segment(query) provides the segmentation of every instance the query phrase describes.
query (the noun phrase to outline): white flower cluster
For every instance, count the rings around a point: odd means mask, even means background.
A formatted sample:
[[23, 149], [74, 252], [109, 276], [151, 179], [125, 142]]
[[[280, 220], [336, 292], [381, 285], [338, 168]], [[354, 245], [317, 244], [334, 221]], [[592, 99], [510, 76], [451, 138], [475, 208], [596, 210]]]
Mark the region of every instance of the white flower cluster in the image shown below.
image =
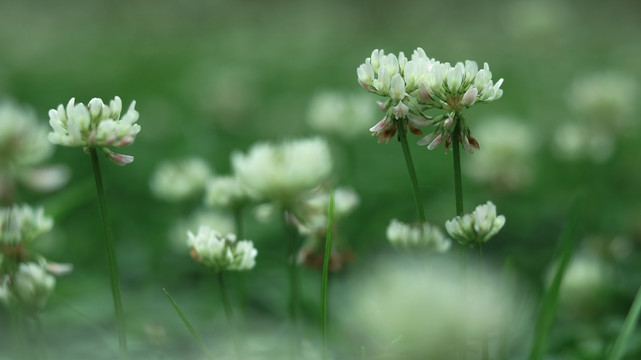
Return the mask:
[[6, 274], [0, 278], [0, 300], [5, 306], [10, 307], [18, 304], [29, 312], [36, 312], [42, 309], [45, 305], [55, 286], [56, 281], [54, 277], [47, 272], [46, 265], [30, 262], [26, 263], [20, 263], [17, 271], [12, 277]]
[[367, 94], [344, 94], [339, 92], [325, 91], [317, 94], [313, 97], [308, 108], [307, 119], [308, 124], [315, 130], [328, 134], [334, 134], [345, 139], [350, 139], [355, 137], [361, 133], [362, 127], [367, 126], [375, 115], [377, 107], [372, 104], [371, 100]]
[[451, 220], [446, 221], [445, 226], [447, 231], [455, 240], [464, 245], [473, 245], [486, 242], [500, 231], [504, 225], [506, 220], [503, 215], [497, 216], [495, 205], [490, 200], [485, 204], [477, 206], [471, 214], [466, 214], [462, 216], [458, 216]]
[[250, 199], [247, 191], [237, 180], [234, 176], [219, 176], [209, 181], [206, 187], [205, 198], [205, 204], [212, 207], [221, 208], [234, 209], [238, 208], [244, 204]]
[[427, 248], [432, 249], [438, 252], [444, 252], [450, 249], [451, 241], [443, 234], [439, 228], [428, 223], [413, 225], [404, 223], [396, 219], [392, 219], [386, 230], [386, 234], [389, 241], [395, 248], [408, 249]]
[[120, 165], [125, 165], [134, 161], [132, 156], [117, 154], [108, 148], [113, 147], [125, 147], [131, 145], [142, 128], [136, 123], [139, 118], [139, 114], [135, 109], [135, 101], [133, 101], [125, 114], [121, 116], [122, 102], [117, 95], [107, 106], [102, 100], [94, 97], [87, 105], [80, 103], [75, 105], [75, 98], [71, 99], [65, 108], [62, 104], [56, 109], [49, 110], [50, 124], [53, 130], [48, 137], [51, 142], [55, 144], [74, 147], [100, 147], [110, 159]]
[[[324, 241], [328, 225], [328, 215], [330, 196], [329, 192], [323, 189], [318, 189], [306, 195], [302, 200], [300, 212], [302, 218], [296, 219], [295, 224], [302, 235], [310, 235], [308, 242], [317, 243], [320, 239]], [[335, 220], [343, 218], [353, 212], [360, 202], [358, 194], [352, 188], [340, 187], [334, 190], [334, 211], [333, 215]]]
[[[374, 50], [369, 58], [357, 68], [358, 82], [368, 91], [386, 97], [386, 101], [380, 103], [381, 108], [386, 114], [382, 120], [370, 129], [374, 136], [379, 136], [379, 141], [389, 141], [395, 134], [398, 126], [396, 120], [400, 120], [403, 127], [402, 131], [406, 131], [406, 125], [413, 133], [423, 135], [419, 127], [429, 125], [437, 127], [433, 134], [423, 140], [421, 144], [429, 144], [428, 148], [433, 149], [446, 140], [450, 140], [455, 127], [455, 121], [460, 121], [460, 139], [467, 151], [471, 151], [470, 147], [478, 148], [478, 143], [471, 137], [470, 132], [458, 114], [464, 109], [478, 103], [489, 102], [500, 98], [503, 92], [500, 88], [504, 79], [493, 82], [489, 66], [486, 62], [481, 70], [475, 61], [458, 62], [453, 67], [449, 62], [442, 63], [427, 56], [423, 49], [417, 48], [409, 60], [401, 51], [398, 56], [391, 54], [385, 54], [383, 50]], [[424, 111], [431, 108], [439, 108], [450, 112], [434, 119], [425, 115]]]
[[47, 139], [47, 130], [46, 126], [40, 124], [36, 115], [33, 110], [21, 107], [9, 100], [0, 101], [0, 171], [8, 170], [13, 171], [17, 168], [29, 167], [38, 164], [50, 156], [53, 151], [53, 146]]
[[213, 268], [217, 271], [240, 271], [252, 269], [255, 265], [256, 261], [257, 251], [254, 247], [252, 242], [247, 240], [236, 241], [236, 234], [231, 234], [223, 235], [217, 231], [205, 226], [201, 226], [197, 234], [188, 231], [188, 245], [191, 249], [191, 255], [195, 260]]
[[33, 208], [28, 205], [24, 204], [0, 208], [0, 244], [10, 244], [14, 245], [24, 243], [28, 243], [40, 234], [50, 230], [53, 225], [53, 220], [45, 216], [43, 208]]
[[247, 154], [236, 152], [232, 154], [231, 161], [234, 172], [239, 183], [246, 188], [255, 197], [283, 202], [288, 202], [301, 193], [319, 185], [329, 177], [332, 167], [332, 162], [329, 147], [326, 141], [320, 138], [307, 139], [290, 141], [275, 145], [266, 143], [259, 143], [253, 146]]
[[153, 194], [159, 198], [168, 201], [179, 201], [196, 195], [202, 192], [212, 173], [211, 169], [205, 160], [196, 157], [170, 161], [165, 161], [158, 165], [151, 178], [150, 185]]

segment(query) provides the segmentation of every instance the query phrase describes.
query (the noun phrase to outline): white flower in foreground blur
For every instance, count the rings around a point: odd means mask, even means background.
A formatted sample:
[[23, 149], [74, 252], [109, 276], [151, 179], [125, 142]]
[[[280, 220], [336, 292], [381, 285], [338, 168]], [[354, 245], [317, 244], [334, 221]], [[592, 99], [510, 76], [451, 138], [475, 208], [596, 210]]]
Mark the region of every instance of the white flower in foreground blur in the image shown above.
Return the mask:
[[375, 116], [378, 108], [367, 94], [348, 94], [337, 92], [324, 91], [313, 96], [308, 109], [307, 120], [309, 125], [315, 130], [323, 133], [334, 134], [344, 139], [350, 139], [359, 135]]
[[537, 148], [537, 137], [533, 129], [522, 121], [508, 118], [493, 118], [479, 121], [478, 125], [475, 129], [475, 134], [484, 144], [483, 151], [479, 152], [462, 167], [471, 178], [483, 183], [488, 183], [501, 190], [515, 190], [530, 184], [533, 174], [532, 158]]
[[188, 245], [191, 250], [191, 255], [195, 260], [213, 268], [217, 271], [240, 271], [252, 269], [255, 265], [255, 259], [258, 252], [254, 247], [252, 242], [247, 240], [236, 241], [236, 234], [231, 234], [223, 235], [217, 231], [205, 226], [201, 226], [197, 234], [188, 231]]
[[55, 286], [55, 278], [47, 272], [46, 268], [40, 264], [30, 262], [20, 264], [16, 273], [11, 277], [7, 275], [0, 278], [0, 300], [5, 306], [10, 307], [14, 305], [18, 305], [25, 309], [28, 313], [36, 312], [44, 308]]
[[495, 206], [490, 200], [485, 204], [477, 206], [471, 214], [466, 214], [462, 216], [458, 216], [451, 220], [446, 221], [445, 226], [447, 231], [455, 240], [464, 245], [474, 245], [486, 242], [491, 238], [498, 233], [505, 223], [505, 217], [502, 215], [497, 216]]
[[31, 167], [40, 163], [52, 155], [53, 150], [53, 146], [47, 139], [47, 128], [45, 124], [40, 124], [35, 112], [30, 109], [22, 107], [9, 100], [0, 101], [0, 172], [9, 171], [14, 172], [26, 167]]
[[240, 184], [246, 187], [251, 194], [257, 197], [282, 202], [288, 202], [301, 193], [317, 186], [326, 181], [332, 171], [332, 162], [329, 147], [326, 141], [320, 138], [289, 141], [277, 144], [260, 143], [253, 145], [247, 154], [236, 152], [232, 154], [231, 160], [234, 173]]
[[9, 207], [4, 207], [0, 208], [0, 244], [11, 245], [23, 244], [31, 241], [40, 234], [50, 230], [53, 225], [53, 220], [44, 215], [43, 207], [35, 208], [25, 204], [20, 205], [13, 205]]
[[165, 161], [158, 165], [151, 178], [150, 185], [153, 194], [159, 198], [168, 201], [179, 201], [197, 195], [203, 191], [207, 182], [211, 176], [212, 172], [207, 162], [202, 159], [193, 157], [185, 159], [169, 161]]
[[404, 223], [396, 219], [392, 219], [386, 230], [386, 235], [388, 240], [395, 248], [408, 249], [426, 248], [433, 249], [438, 252], [446, 252], [451, 246], [451, 241], [442, 232], [439, 228], [428, 223], [413, 225]]
[[80, 103], [75, 105], [75, 98], [71, 99], [65, 108], [61, 103], [57, 108], [49, 110], [50, 124], [54, 130], [48, 134], [49, 141], [55, 144], [74, 147], [93, 148], [100, 148], [107, 156], [111, 160], [119, 165], [125, 165], [134, 161], [132, 156], [114, 153], [110, 148], [126, 147], [132, 144], [141, 127], [136, 123], [140, 115], [135, 109], [135, 101], [132, 102], [127, 112], [121, 116], [122, 102], [120, 98], [116, 96], [107, 106], [102, 100], [94, 97], [87, 105]]
[[461, 349], [473, 343], [478, 344], [484, 338], [489, 338], [491, 345], [496, 341], [504, 341], [508, 347], [521, 342], [529, 326], [529, 306], [521, 298], [517, 304], [518, 293], [504, 284], [486, 269], [476, 268], [472, 263], [464, 275], [454, 261], [452, 265], [440, 259], [426, 259], [422, 257], [412, 262], [405, 256], [400, 260], [373, 264], [346, 284], [345, 299], [341, 299], [339, 319], [362, 340], [368, 354], [379, 354], [381, 359], [421, 360], [426, 359], [457, 359]]
[[249, 199], [249, 195], [246, 189], [239, 183], [235, 177], [231, 176], [217, 176], [207, 183], [204, 201], [207, 206], [231, 209], [237, 209], [246, 203]]

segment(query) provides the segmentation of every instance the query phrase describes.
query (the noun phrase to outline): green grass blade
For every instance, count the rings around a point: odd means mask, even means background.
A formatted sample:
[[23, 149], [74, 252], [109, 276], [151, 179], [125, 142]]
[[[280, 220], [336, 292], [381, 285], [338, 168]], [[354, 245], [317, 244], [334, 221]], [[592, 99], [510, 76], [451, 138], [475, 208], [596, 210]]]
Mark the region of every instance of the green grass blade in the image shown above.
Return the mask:
[[556, 315], [558, 304], [559, 293], [563, 277], [572, 256], [573, 251], [577, 241], [577, 229], [579, 224], [582, 202], [582, 194], [577, 194], [574, 199], [569, 215], [559, 241], [561, 253], [559, 264], [555, 272], [553, 280], [543, 297], [540, 314], [536, 326], [534, 336], [534, 340], [529, 358], [529, 360], [541, 360], [546, 352], [548, 340]]
[[629, 337], [634, 330], [640, 314], [641, 312], [641, 288], [639, 288], [632, 305], [623, 325], [623, 327], [616, 341], [608, 358], [608, 360], [618, 360], [622, 358]]
[[321, 289], [321, 315], [322, 337], [322, 359], [327, 360], [327, 305], [328, 287], [329, 265], [330, 265], [331, 249], [333, 237], [334, 204], [334, 193], [332, 189], [330, 193], [328, 215], [328, 220], [324, 259], [322, 274]]
[[181, 310], [178, 305], [171, 296], [165, 288], [163, 288], [163, 291], [169, 299], [172, 304], [180, 317], [190, 332], [193, 337], [200, 346], [205, 354], [209, 360], [214, 360], [214, 356], [205, 345], [202, 339], [198, 333], [187, 318], [185, 314]]

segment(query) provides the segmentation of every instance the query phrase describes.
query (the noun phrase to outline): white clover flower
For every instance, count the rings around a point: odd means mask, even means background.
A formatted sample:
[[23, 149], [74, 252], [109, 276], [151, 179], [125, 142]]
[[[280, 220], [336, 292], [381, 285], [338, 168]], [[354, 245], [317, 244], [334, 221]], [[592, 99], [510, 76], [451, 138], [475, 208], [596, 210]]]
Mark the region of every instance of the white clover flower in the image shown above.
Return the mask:
[[[562, 303], [570, 308], [579, 308], [586, 305], [601, 292], [606, 288], [613, 275], [606, 263], [590, 250], [580, 249], [572, 258], [563, 276], [559, 296]], [[545, 279], [548, 284], [551, 283], [555, 273], [558, 268], [558, 264], [555, 264], [548, 269], [545, 275]]]
[[246, 189], [239, 183], [235, 177], [231, 176], [218, 176], [209, 181], [206, 187], [204, 203], [208, 206], [233, 209], [243, 205], [250, 199], [249, 195]]
[[[359, 205], [360, 201], [359, 197], [353, 188], [343, 187], [334, 188], [334, 217], [339, 218], [347, 215], [352, 212]], [[321, 214], [327, 215], [329, 206], [330, 194], [326, 191], [316, 191], [308, 197], [304, 199], [304, 206], [308, 211]]]
[[193, 157], [184, 159], [163, 162], [158, 165], [151, 177], [150, 182], [150, 187], [153, 194], [159, 198], [168, 201], [179, 201], [202, 193], [213, 172], [206, 161], [200, 158]]
[[37, 236], [50, 230], [53, 225], [53, 220], [44, 215], [44, 211], [42, 207], [37, 208], [33, 208], [28, 205], [24, 204], [0, 208], [0, 243], [13, 245], [30, 242]]
[[451, 241], [443, 234], [439, 228], [428, 223], [413, 225], [404, 223], [396, 219], [392, 219], [386, 230], [386, 235], [388, 240], [395, 248], [404, 249], [408, 249], [427, 248], [436, 250], [438, 252], [444, 252], [450, 249]]
[[583, 122], [575, 122], [563, 122], [555, 131], [552, 140], [552, 146], [554, 155], [565, 161], [575, 161], [583, 159], [589, 159], [596, 163], [602, 163], [611, 158], [615, 151], [616, 147], [616, 140], [615, 135], [607, 131], [602, 131]]
[[29, 312], [36, 312], [44, 308], [55, 286], [55, 278], [47, 272], [45, 267], [40, 264], [31, 262], [27, 263], [20, 263], [17, 272], [11, 277], [5, 275], [0, 281], [0, 302], [2, 302], [8, 307], [18, 304]]
[[315, 130], [323, 133], [334, 134], [345, 139], [351, 139], [360, 134], [367, 125], [371, 123], [371, 119], [375, 117], [377, 107], [372, 104], [370, 97], [366, 94], [356, 94], [326, 91], [315, 94], [310, 103], [307, 114], [307, 123]]
[[429, 117], [424, 116], [418, 105], [416, 98], [426, 93], [419, 91], [419, 84], [429, 75], [433, 60], [429, 59], [422, 48], [417, 48], [409, 61], [402, 52], [397, 56], [393, 54], [385, 55], [383, 50], [374, 50], [371, 55], [357, 70], [358, 82], [367, 90], [388, 99], [380, 103], [380, 107], [385, 113], [385, 117], [374, 126], [370, 128], [373, 136], [379, 136], [379, 142], [389, 142], [398, 129], [397, 120], [402, 123], [402, 132], [408, 130], [417, 135], [424, 135], [419, 127], [428, 125]]
[[191, 255], [195, 260], [213, 268], [217, 271], [240, 271], [252, 269], [255, 265], [255, 259], [258, 252], [254, 247], [252, 242], [247, 240], [236, 241], [236, 234], [231, 234], [223, 235], [217, 231], [202, 225], [196, 235], [189, 231], [187, 243], [191, 250]]
[[275, 145], [264, 143], [254, 144], [247, 154], [236, 152], [232, 154], [231, 160], [234, 173], [240, 184], [245, 187], [256, 197], [284, 202], [288, 202], [298, 195], [319, 185], [329, 177], [332, 169], [332, 162], [329, 147], [326, 141], [320, 138], [312, 138], [285, 142]]
[[519, 120], [499, 117], [480, 121], [475, 131], [478, 138], [483, 141], [484, 147], [483, 151], [475, 155], [473, 161], [468, 161], [463, 168], [471, 178], [483, 183], [489, 183], [499, 189], [512, 190], [522, 188], [530, 183], [533, 175], [531, 161], [538, 147], [538, 139], [534, 128]]
[[453, 239], [464, 245], [472, 244], [472, 245], [484, 243], [498, 233], [505, 223], [505, 217], [502, 215], [497, 216], [495, 206], [490, 200], [485, 204], [477, 206], [471, 214], [466, 214], [462, 216], [458, 216], [451, 220], [446, 221], [445, 226], [447, 231]]
[[185, 218], [179, 219], [172, 225], [168, 233], [168, 236], [172, 249], [180, 253], [184, 253], [185, 247], [185, 235], [188, 231], [197, 232], [200, 226], [206, 226], [210, 228], [215, 229], [222, 233], [231, 233], [235, 231], [235, 226], [233, 218], [229, 213], [212, 210], [199, 209]]
[[116, 96], [107, 106], [102, 100], [94, 97], [87, 105], [80, 103], [75, 105], [75, 98], [71, 99], [65, 108], [62, 104], [56, 109], [49, 110], [50, 124], [53, 130], [48, 136], [50, 142], [64, 146], [90, 148], [95, 147], [100, 148], [107, 156], [111, 160], [120, 165], [125, 165], [134, 161], [132, 156], [114, 153], [110, 148], [115, 147], [125, 147], [131, 145], [134, 141], [141, 128], [137, 121], [140, 115], [135, 109], [135, 101], [133, 101], [125, 114], [121, 116], [122, 102], [120, 98]]
[[4, 100], [0, 102], [0, 172], [7, 171], [18, 171], [23, 168], [36, 165], [51, 156], [53, 150], [53, 146], [47, 139], [47, 130], [46, 125], [40, 123], [34, 111], [28, 108], [24, 108], [9, 100]]
[[517, 303], [518, 292], [500, 281], [499, 277], [483, 269], [473, 266], [467, 270], [466, 275], [456, 266], [438, 259], [430, 259], [427, 267], [424, 257], [414, 263], [405, 257], [401, 260], [388, 260], [368, 267], [345, 285], [344, 297], [338, 310], [345, 325], [361, 339], [370, 353], [391, 353], [390, 359], [456, 359], [463, 343], [452, 340], [453, 334], [465, 334], [466, 341], [477, 343], [486, 338], [507, 340], [507, 334], [517, 342], [526, 336], [531, 320], [528, 316], [530, 308], [524, 300]]

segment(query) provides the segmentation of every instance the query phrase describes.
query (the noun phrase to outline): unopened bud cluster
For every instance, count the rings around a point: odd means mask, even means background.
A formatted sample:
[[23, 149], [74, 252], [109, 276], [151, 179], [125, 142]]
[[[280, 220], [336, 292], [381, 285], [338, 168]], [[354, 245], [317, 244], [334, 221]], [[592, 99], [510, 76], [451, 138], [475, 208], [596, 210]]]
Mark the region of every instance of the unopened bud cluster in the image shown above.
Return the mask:
[[388, 239], [393, 246], [397, 248], [407, 249], [426, 248], [432, 249], [441, 252], [447, 251], [451, 245], [451, 241], [443, 234], [439, 228], [428, 223], [418, 224], [414, 225], [404, 223], [394, 218], [387, 228], [386, 234]]
[[32, 262], [20, 263], [17, 271], [11, 277], [7, 274], [0, 277], [0, 302], [10, 308], [16, 306], [20, 306], [28, 313], [36, 312], [44, 308], [50, 296], [54, 289], [56, 281], [54, 277], [47, 272], [46, 265]]
[[452, 238], [456, 240], [463, 245], [474, 245], [484, 243], [498, 233], [504, 225], [506, 220], [503, 215], [497, 215], [495, 206], [490, 200], [485, 204], [477, 206], [471, 214], [466, 214], [462, 216], [458, 216], [451, 220], [448, 220], [445, 224], [446, 229]]
[[116, 96], [108, 105], [98, 98], [93, 98], [87, 105], [75, 103], [75, 98], [71, 99], [65, 108], [62, 104], [55, 109], [49, 110], [50, 124], [53, 129], [49, 134], [49, 140], [55, 144], [74, 147], [93, 148], [97, 147], [102, 149], [111, 160], [120, 165], [125, 165], [134, 161], [132, 156], [115, 153], [108, 148], [115, 147], [125, 147], [131, 145], [141, 129], [140, 125], [136, 124], [140, 114], [135, 110], [135, 101], [132, 102], [126, 113], [122, 114], [122, 100]]
[[[383, 50], [374, 50], [371, 55], [357, 70], [358, 80], [363, 88], [388, 99], [379, 103], [386, 116], [370, 130], [374, 136], [379, 136], [379, 141], [388, 141], [395, 135], [398, 126], [396, 120], [400, 120], [403, 127], [402, 131], [406, 131], [406, 125], [414, 134], [423, 135], [420, 126], [436, 126], [434, 132], [420, 142], [432, 150], [445, 141], [448, 147], [457, 124], [460, 133], [459, 138], [465, 149], [471, 152], [471, 148], [478, 148], [478, 144], [463, 121], [460, 112], [476, 103], [483, 103], [495, 100], [502, 96], [502, 78], [494, 84], [492, 74], [486, 62], [481, 70], [475, 61], [458, 62], [453, 66], [447, 62], [443, 63], [427, 56], [423, 49], [417, 47], [409, 60], [401, 51], [398, 56], [391, 54], [385, 54]], [[432, 108], [444, 109], [449, 113], [433, 119], [423, 112]]]
[[257, 251], [254, 247], [252, 242], [247, 240], [236, 241], [236, 234], [230, 234], [224, 235], [206, 226], [201, 226], [197, 234], [190, 232], [187, 233], [188, 237], [187, 243], [191, 250], [191, 256], [197, 261], [202, 263], [207, 266], [212, 267], [217, 271], [240, 271], [252, 269], [255, 265], [255, 259], [257, 255]]

